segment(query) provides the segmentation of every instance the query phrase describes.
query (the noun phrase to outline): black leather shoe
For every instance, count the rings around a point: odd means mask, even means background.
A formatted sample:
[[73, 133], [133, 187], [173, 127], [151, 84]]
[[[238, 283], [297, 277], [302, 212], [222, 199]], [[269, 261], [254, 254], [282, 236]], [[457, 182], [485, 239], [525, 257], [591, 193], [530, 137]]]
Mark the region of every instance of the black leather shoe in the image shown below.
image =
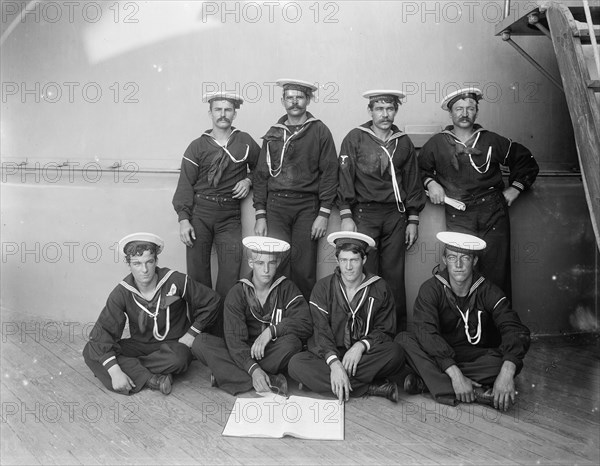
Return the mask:
[[172, 383], [173, 379], [171, 374], [166, 375], [158, 374], [153, 374], [151, 378], [146, 382], [146, 386], [153, 390], [158, 390], [165, 395], [170, 394], [172, 389]]
[[393, 402], [398, 402], [398, 388], [396, 382], [387, 382], [381, 385], [370, 385], [366, 394], [369, 396], [379, 396], [384, 397]]
[[415, 374], [411, 373], [406, 376], [403, 387], [404, 391], [409, 394], [414, 395], [423, 393], [425, 389], [425, 385], [422, 378]]
[[284, 396], [288, 396], [288, 387], [287, 380], [283, 374], [277, 374], [273, 375], [269, 375], [270, 386], [277, 389], [277, 394]]
[[492, 388], [483, 386], [485, 387], [474, 387], [475, 401], [478, 403], [488, 405], [494, 407], [494, 397], [492, 393]]

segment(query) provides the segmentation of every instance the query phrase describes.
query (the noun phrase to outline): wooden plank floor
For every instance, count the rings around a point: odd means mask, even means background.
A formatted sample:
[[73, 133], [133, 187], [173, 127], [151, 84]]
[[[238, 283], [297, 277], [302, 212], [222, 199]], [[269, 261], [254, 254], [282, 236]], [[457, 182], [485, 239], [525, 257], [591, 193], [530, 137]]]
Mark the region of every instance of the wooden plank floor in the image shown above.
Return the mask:
[[4, 313], [2, 317], [1, 371], [1, 401], [2, 407], [0, 464], [391, 464], [597, 464], [600, 460], [600, 364], [598, 335], [536, 339], [526, 359], [524, 372], [518, 377], [518, 403], [505, 414], [480, 405], [460, 405], [454, 408], [436, 404], [427, 395], [411, 396], [402, 393], [398, 405], [380, 398], [352, 399], [346, 406], [345, 442], [308, 441], [287, 437], [280, 439], [224, 438], [221, 433], [233, 406], [234, 398], [209, 385], [207, 368], [196, 361], [188, 373], [178, 378], [169, 397], [146, 389], [131, 398], [115, 394], [102, 387], [82, 361], [81, 352], [91, 327], [79, 324], [28, 319]]

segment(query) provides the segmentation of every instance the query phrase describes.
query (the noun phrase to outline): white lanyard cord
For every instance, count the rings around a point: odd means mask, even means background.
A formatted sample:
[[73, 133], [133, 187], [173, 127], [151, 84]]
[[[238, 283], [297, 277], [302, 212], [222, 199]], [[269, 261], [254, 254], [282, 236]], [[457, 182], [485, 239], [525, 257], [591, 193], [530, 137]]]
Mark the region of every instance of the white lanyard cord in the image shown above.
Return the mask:
[[[492, 148], [490, 145], [487, 154], [486, 161], [482, 164], [478, 166], [474, 163], [473, 159], [471, 154], [467, 154], [469, 155], [470, 163], [472, 166], [478, 173], [483, 174], [487, 172], [489, 168], [491, 161], [491, 156]], [[483, 171], [479, 169], [483, 167], [485, 167]]]
[[[473, 162], [472, 154], [468, 153], [469, 161], [472, 166], [478, 173], [483, 174], [487, 172], [489, 168], [491, 161], [491, 156], [492, 148], [490, 145], [489, 147], [485, 162], [478, 166]], [[462, 144], [467, 148], [475, 148], [479, 138], [482, 133], [478, 132], [474, 142], [470, 146], [470, 147], [460, 141], [456, 141]], [[484, 167], [483, 171], [479, 169]]]
[[162, 336], [158, 331], [158, 325], [157, 320], [161, 298], [160, 293], [157, 301], [156, 310], [154, 314], [149, 311], [135, 299], [135, 295], [133, 298], [136, 304], [144, 311], [154, 319], [153, 335], [158, 341], [163, 341], [169, 332], [170, 328], [170, 306], [167, 306], [166, 313], [166, 328], [164, 333]]
[[270, 176], [275, 177], [279, 176], [282, 170], [283, 164], [284, 155], [286, 150], [289, 145], [289, 143], [293, 137], [297, 135], [305, 129], [304, 125], [300, 130], [291, 135], [286, 139], [286, 132], [284, 129], [284, 142], [281, 153], [280, 158], [279, 167], [275, 170], [272, 169], [271, 156], [270, 152], [269, 141], [267, 141], [267, 148], [266, 161], [270, 175]]
[[401, 196], [396, 176], [393, 161], [393, 156], [397, 148], [398, 143], [398, 139], [396, 139], [394, 149], [391, 155], [388, 151], [384, 146], [379, 146], [384, 150], [387, 155], [389, 159], [389, 166], [391, 174], [394, 193], [395, 198], [397, 206], [399, 212], [405, 212], [405, 208], [403, 203], [401, 199]]
[[470, 344], [475, 345], [479, 343], [481, 336], [481, 317], [482, 311], [478, 311], [478, 315], [477, 316], [478, 320], [477, 331], [474, 337], [471, 337], [469, 331], [468, 320], [470, 309], [467, 309], [466, 313], [464, 313], [456, 306], [460, 313], [463, 320], [464, 324], [465, 333]]

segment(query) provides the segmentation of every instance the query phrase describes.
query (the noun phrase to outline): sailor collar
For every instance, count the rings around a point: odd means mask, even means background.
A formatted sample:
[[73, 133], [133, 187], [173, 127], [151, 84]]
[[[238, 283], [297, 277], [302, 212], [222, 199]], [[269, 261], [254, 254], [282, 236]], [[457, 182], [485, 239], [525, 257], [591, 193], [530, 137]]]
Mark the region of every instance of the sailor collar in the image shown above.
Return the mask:
[[[365, 274], [365, 279], [361, 283], [356, 290], [356, 294], [357, 293], [365, 288], [381, 279], [381, 277], [372, 273], [367, 271], [363, 267], [363, 271]], [[340, 282], [344, 289], [346, 288], [346, 285], [344, 284], [339, 266], [337, 266], [334, 273], [336, 274]]]
[[[449, 282], [449, 276], [447, 270], [445, 270], [441, 272], [435, 272], [434, 277], [443, 284], [443, 286], [449, 289], [453, 294], [454, 292]], [[473, 272], [473, 281], [469, 290], [467, 296], [470, 296], [486, 279], [481, 275], [479, 275], [475, 272]]]
[[245, 154], [241, 159], [237, 159], [231, 154], [227, 148], [231, 140], [235, 133], [240, 131], [232, 126], [232, 131], [229, 136], [225, 144], [226, 145], [221, 145], [212, 134], [212, 129], [206, 131], [202, 136], [206, 136], [212, 144], [221, 149], [228, 155], [232, 162], [237, 163], [246, 162], [249, 152], [249, 146], [250, 145], [246, 144], [246, 150]]
[[[156, 295], [161, 289], [165, 283], [175, 271], [164, 268], [159, 268], [157, 265], [156, 269], [156, 273], [158, 277], [158, 280], [153, 293], [151, 301], [153, 300]], [[135, 284], [135, 281], [131, 273], [121, 281], [119, 285], [125, 288], [125, 289], [147, 301], [146, 299], [138, 289]], [[187, 279], [186, 282], [187, 285]]]
[[[282, 275], [272, 281], [273, 282], [269, 288], [267, 295], [271, 295], [270, 294], [280, 283], [286, 279], [286, 277]], [[240, 279], [239, 282], [240, 282], [255, 289], [255, 287], [251, 279], [252, 276], [251, 273], [249, 277]]]
[[[279, 128], [289, 133], [292, 133], [289, 127], [284, 123], [288, 120], [288, 115], [286, 114], [279, 119], [276, 124], [271, 127], [274, 128]], [[293, 125], [296, 126], [300, 126], [299, 133], [303, 129], [310, 123], [320, 120], [316, 118], [308, 111], [306, 114], [308, 118], [303, 124], [299, 125]]]
[[[463, 145], [466, 145], [466, 143], [475, 137], [478, 139], [480, 133], [487, 131], [482, 126], [478, 124], [473, 124], [474, 131], [467, 141], [465, 142], [460, 141], [460, 140], [452, 130], [455, 127], [452, 125], [447, 126], [441, 133], [446, 134], [450, 136], [457, 142]], [[471, 146], [473, 147], [476, 145], [474, 144]]]
[[392, 128], [392, 133], [388, 139], [384, 141], [376, 135], [372, 129], [372, 120], [357, 127], [356, 129], [360, 130], [368, 134], [374, 138], [379, 142], [386, 144], [393, 140], [407, 135], [398, 129], [397, 125], [392, 125], [391, 130]]

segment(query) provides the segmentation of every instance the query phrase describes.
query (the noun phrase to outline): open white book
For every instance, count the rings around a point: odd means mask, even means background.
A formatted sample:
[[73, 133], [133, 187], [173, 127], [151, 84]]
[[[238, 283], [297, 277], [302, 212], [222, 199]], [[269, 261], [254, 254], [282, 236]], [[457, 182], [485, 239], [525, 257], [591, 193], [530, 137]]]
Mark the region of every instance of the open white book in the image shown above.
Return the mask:
[[246, 437], [281, 438], [287, 435], [304, 439], [333, 440], [344, 440], [344, 404], [339, 404], [338, 400], [327, 400], [296, 396], [292, 396], [288, 398], [271, 393], [261, 394], [262, 398], [237, 398], [222, 435], [229, 436]]

